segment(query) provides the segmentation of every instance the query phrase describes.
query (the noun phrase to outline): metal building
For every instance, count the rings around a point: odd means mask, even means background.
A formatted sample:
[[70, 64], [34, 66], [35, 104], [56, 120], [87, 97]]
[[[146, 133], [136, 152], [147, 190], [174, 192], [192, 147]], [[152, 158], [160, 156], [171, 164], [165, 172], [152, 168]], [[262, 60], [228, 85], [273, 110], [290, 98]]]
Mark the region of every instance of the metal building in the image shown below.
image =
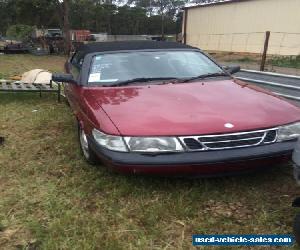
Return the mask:
[[300, 0], [229, 0], [220, 2], [199, 5], [185, 8], [184, 13], [182, 33], [183, 35], [183, 41], [190, 45], [195, 46], [210, 51], [248, 52], [253, 53], [261, 53], [264, 46], [266, 31], [270, 31], [271, 33], [269, 44], [269, 54], [288, 55], [300, 55]]

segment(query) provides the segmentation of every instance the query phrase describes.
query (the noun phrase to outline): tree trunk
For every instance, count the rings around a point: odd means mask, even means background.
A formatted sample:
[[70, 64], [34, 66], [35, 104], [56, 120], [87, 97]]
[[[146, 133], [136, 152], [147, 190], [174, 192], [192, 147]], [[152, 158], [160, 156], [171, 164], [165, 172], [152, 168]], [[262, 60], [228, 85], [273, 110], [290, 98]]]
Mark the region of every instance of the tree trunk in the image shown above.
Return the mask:
[[64, 0], [63, 3], [63, 28], [65, 44], [65, 54], [70, 55], [71, 49], [71, 43], [70, 32], [69, 15], [69, 0]]
[[69, 15], [69, 0], [64, 0], [62, 3], [60, 0], [56, 0], [56, 4], [58, 8], [60, 16], [59, 20], [60, 22], [61, 28], [63, 31], [64, 35], [64, 52], [66, 55], [70, 55], [71, 49], [71, 43], [70, 34]]

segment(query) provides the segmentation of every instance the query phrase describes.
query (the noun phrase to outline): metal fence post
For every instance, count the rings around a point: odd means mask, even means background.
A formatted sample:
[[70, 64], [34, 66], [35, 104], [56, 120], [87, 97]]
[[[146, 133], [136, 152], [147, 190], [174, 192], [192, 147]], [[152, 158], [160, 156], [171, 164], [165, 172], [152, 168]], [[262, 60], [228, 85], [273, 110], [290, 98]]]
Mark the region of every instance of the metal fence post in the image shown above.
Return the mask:
[[58, 94], [57, 99], [58, 97], [58, 102], [61, 102], [61, 83], [59, 82], [58, 81], [58, 85], [57, 96]]
[[183, 24], [183, 35], [182, 33], [183, 37], [183, 43], [186, 44], [187, 42], [187, 23], [188, 13], [188, 9], [184, 9], [183, 19], [184, 17]]
[[266, 60], [268, 48], [270, 36], [270, 31], [268, 31], [267, 30], [264, 44], [264, 48], [261, 61], [260, 70], [260, 71], [264, 71], [265, 67]]

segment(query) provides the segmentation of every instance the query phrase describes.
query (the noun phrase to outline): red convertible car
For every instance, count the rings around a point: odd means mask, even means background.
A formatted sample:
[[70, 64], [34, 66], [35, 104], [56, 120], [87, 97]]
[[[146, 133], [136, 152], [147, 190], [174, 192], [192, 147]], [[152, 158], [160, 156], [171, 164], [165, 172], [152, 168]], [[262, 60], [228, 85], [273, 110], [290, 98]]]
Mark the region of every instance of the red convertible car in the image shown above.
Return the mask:
[[235, 79], [230, 75], [240, 70], [235, 67], [224, 69], [199, 49], [178, 43], [146, 41], [132, 41], [130, 42], [107, 42], [84, 45], [78, 49], [66, 64], [65, 69], [67, 74], [54, 75], [52, 80], [66, 82], [65, 94], [78, 122], [78, 132], [81, 149], [86, 160], [91, 163], [96, 163], [99, 159], [104, 163], [122, 172], [170, 175], [222, 175], [257, 169], [264, 169], [277, 163], [289, 160], [296, 141], [300, 133], [300, 109], [292, 104], [269, 92]]

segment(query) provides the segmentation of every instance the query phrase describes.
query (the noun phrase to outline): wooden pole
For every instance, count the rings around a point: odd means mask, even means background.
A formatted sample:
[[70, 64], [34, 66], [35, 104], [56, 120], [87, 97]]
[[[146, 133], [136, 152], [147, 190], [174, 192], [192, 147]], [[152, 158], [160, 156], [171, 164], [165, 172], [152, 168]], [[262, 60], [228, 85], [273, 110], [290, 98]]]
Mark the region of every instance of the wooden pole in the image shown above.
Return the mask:
[[164, 0], [160, 0], [160, 4], [161, 18], [161, 38], [163, 42], [165, 37], [165, 32], [164, 28], [165, 30], [164, 23], [164, 14], [163, 10], [164, 10], [163, 6], [163, 2], [162, 1]]
[[265, 67], [266, 60], [268, 48], [270, 36], [270, 31], [267, 31], [266, 34], [264, 46], [264, 48], [261, 61], [260, 70], [260, 71], [264, 71]]
[[183, 28], [183, 35], [182, 33], [183, 39], [183, 43], [186, 44], [187, 27], [187, 21], [188, 13], [188, 9], [185, 9], [184, 12]]
[[4, 137], [0, 137], [0, 145], [4, 144]]
[[161, 21], [161, 38], [163, 42], [165, 39], [164, 23], [164, 15], [162, 12]]

